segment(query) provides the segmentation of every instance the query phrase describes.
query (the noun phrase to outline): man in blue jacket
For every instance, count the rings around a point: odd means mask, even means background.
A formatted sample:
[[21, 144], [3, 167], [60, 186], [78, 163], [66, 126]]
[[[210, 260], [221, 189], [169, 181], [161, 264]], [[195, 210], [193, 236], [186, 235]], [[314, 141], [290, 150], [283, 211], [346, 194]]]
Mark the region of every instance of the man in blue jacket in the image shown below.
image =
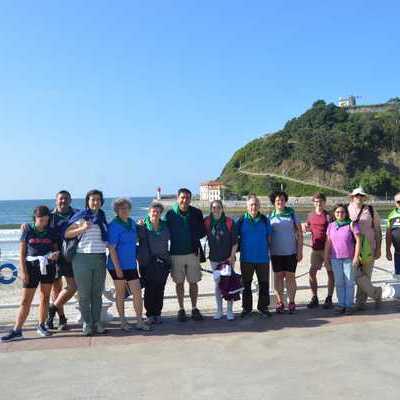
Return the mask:
[[240, 246], [240, 264], [243, 284], [244, 286], [241, 317], [244, 318], [250, 315], [253, 308], [253, 304], [251, 286], [254, 273], [257, 275], [259, 290], [257, 309], [262, 316], [270, 317], [271, 315], [268, 309], [270, 303], [269, 292], [269, 264], [270, 260], [269, 249], [271, 238], [271, 227], [269, 219], [264, 215], [260, 213], [260, 202], [256, 195], [249, 195], [247, 202], [247, 212], [238, 220], [238, 231]]

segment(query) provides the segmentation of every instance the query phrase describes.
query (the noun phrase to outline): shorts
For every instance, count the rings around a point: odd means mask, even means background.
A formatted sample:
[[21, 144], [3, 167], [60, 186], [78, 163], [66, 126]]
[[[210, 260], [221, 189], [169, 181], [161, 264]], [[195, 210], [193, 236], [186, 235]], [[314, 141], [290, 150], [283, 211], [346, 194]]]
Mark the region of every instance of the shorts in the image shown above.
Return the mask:
[[64, 258], [60, 257], [58, 264], [59, 270], [59, 277], [64, 276], [64, 277], [73, 278], [74, 276], [72, 267], [72, 263], [66, 261]]
[[294, 255], [271, 255], [271, 260], [273, 272], [289, 272], [294, 273], [296, 272], [297, 262], [297, 254], [292, 254]]
[[[312, 249], [310, 259], [310, 271], [313, 270], [320, 270], [322, 267], [324, 263], [324, 250], [316, 250]], [[325, 267], [328, 272], [333, 270], [332, 269], [329, 263], [328, 265], [325, 265]]]
[[26, 262], [26, 266], [29, 277], [28, 282], [23, 284], [23, 288], [37, 288], [39, 285], [39, 283], [44, 284], [51, 284], [55, 281], [56, 271], [56, 267], [55, 263], [51, 262], [47, 265], [47, 275], [42, 275], [40, 271], [39, 261], [35, 261], [33, 262]]
[[175, 283], [184, 283], [185, 277], [189, 283], [198, 283], [201, 279], [201, 271], [200, 258], [193, 253], [185, 255], [172, 255], [171, 260], [172, 264], [171, 273], [172, 278]]
[[131, 281], [139, 279], [138, 269], [128, 269], [126, 270], [122, 269], [123, 274], [123, 278], [119, 278], [116, 273], [115, 269], [108, 270], [108, 271], [114, 281], [117, 280], [124, 280], [128, 282]]

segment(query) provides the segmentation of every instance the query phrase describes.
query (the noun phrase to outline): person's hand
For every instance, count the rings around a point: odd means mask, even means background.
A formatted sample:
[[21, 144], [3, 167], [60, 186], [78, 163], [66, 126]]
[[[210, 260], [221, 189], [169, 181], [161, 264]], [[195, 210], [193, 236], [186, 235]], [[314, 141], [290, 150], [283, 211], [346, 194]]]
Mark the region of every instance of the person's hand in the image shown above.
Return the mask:
[[81, 228], [82, 232], [86, 232], [92, 225], [93, 224], [89, 221], [86, 221], [86, 220], [82, 223]]
[[325, 268], [329, 268], [331, 266], [330, 263], [329, 259], [324, 259], [324, 264]]
[[117, 268], [115, 268], [116, 273], [117, 277], [122, 279], [124, 277], [122, 269], [119, 267]]
[[144, 224], [144, 220], [145, 219], [141, 218], [137, 220], [137, 224], [143, 226]]
[[24, 285], [27, 285], [29, 281], [30, 277], [29, 278], [29, 273], [23, 269], [21, 271], [21, 279]]
[[358, 257], [354, 257], [352, 263], [353, 267], [360, 267], [360, 263], [359, 262]]
[[301, 224], [302, 225], [302, 229], [304, 233], [309, 232], [310, 232], [310, 224], [306, 222]]
[[376, 260], [380, 258], [381, 256], [381, 249], [379, 248], [377, 248], [374, 255], [374, 259]]
[[230, 265], [233, 266], [235, 265], [236, 261], [236, 255], [231, 255], [228, 260]]
[[20, 229], [23, 233], [24, 232], [28, 231], [29, 225], [30, 224], [25, 223], [23, 224], [21, 224]]
[[60, 253], [60, 251], [56, 251], [54, 252], [49, 256], [49, 260], [56, 261], [58, 260]]
[[387, 250], [386, 253], [386, 257], [388, 261], [392, 261], [393, 257], [392, 259], [392, 255], [391, 250]]
[[297, 254], [297, 262], [301, 262], [301, 261], [303, 258], [303, 254], [302, 250], [300, 251], [298, 251]]

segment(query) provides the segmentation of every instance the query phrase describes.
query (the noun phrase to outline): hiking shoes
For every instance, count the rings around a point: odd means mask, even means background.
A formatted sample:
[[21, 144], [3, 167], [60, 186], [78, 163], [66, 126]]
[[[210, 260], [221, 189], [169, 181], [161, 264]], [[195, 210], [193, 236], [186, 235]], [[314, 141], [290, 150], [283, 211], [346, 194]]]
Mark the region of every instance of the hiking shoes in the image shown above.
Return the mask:
[[318, 308], [319, 306], [319, 301], [317, 296], [313, 296], [310, 301], [307, 305], [307, 308], [312, 309], [314, 308]]
[[187, 317], [186, 313], [184, 309], [180, 309], [177, 314], [177, 320], [180, 322], [185, 322], [187, 321]]
[[18, 329], [13, 329], [7, 334], [2, 337], [1, 338], [1, 342], [8, 342], [15, 341], [23, 339], [22, 330]]
[[323, 305], [324, 310], [325, 309], [329, 309], [333, 308], [332, 296], [327, 296]]
[[44, 337], [48, 337], [52, 335], [48, 330], [45, 324], [39, 324], [36, 331], [39, 336]]
[[192, 310], [191, 317], [194, 321], [201, 321], [203, 320], [203, 316], [202, 315], [198, 309], [199, 308], [195, 308]]

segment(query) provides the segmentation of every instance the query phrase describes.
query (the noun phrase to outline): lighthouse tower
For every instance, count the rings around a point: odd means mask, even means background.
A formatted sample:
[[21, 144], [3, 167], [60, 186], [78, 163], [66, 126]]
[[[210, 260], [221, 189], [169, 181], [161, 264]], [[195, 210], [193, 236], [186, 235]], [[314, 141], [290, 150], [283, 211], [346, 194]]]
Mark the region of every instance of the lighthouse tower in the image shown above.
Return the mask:
[[156, 196], [157, 200], [161, 200], [161, 189], [159, 186], [157, 189]]

